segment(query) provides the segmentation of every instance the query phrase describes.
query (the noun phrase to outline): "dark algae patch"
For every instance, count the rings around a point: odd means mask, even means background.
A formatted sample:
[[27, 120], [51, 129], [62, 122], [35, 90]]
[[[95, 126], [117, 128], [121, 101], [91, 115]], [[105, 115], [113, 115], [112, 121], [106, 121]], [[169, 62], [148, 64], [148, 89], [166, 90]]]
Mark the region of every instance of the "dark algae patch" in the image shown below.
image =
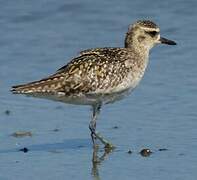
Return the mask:
[[130, 148], [127, 152], [128, 154], [132, 154], [132, 152]]
[[25, 147], [18, 150], [21, 151], [25, 153], [26, 153], [30, 150], [29, 149]]
[[168, 151], [168, 149], [166, 148], [162, 148], [158, 149], [158, 151]]
[[6, 110], [5, 109], [4, 114], [9, 116], [11, 113], [11, 111], [10, 110]]
[[56, 128], [51, 131], [55, 132], [59, 132], [61, 130], [57, 128]]
[[118, 129], [120, 127], [116, 126], [113, 126], [112, 129]]

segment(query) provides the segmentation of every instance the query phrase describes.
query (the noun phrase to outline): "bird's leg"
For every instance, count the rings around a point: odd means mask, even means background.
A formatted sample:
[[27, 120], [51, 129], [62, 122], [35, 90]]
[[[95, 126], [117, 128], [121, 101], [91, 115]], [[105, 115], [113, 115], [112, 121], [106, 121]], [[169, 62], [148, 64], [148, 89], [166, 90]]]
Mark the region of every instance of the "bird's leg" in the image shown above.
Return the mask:
[[93, 105], [93, 109], [92, 118], [89, 125], [89, 128], [91, 132], [91, 136], [93, 143], [93, 145], [95, 145], [96, 137], [97, 139], [96, 134], [96, 121], [101, 109], [101, 104], [95, 104], [97, 105]]
[[112, 144], [105, 139], [98, 133], [96, 131], [96, 121], [101, 109], [101, 104], [95, 104], [97, 105], [93, 105], [93, 111], [92, 118], [89, 125], [89, 128], [91, 132], [92, 142], [93, 140], [93, 144], [95, 147], [95, 143], [96, 139], [100, 140], [102, 144], [103, 143], [104, 144], [106, 149], [112, 149], [115, 147]]

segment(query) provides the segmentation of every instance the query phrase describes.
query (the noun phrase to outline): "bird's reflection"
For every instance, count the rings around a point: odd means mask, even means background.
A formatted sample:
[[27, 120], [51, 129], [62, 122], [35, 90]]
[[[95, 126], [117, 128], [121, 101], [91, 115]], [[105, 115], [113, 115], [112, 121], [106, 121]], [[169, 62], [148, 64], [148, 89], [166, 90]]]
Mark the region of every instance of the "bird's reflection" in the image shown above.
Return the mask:
[[[93, 148], [92, 163], [92, 169], [91, 173], [93, 177], [94, 180], [100, 180], [99, 171], [99, 165], [101, 165], [101, 163], [105, 160], [106, 160], [110, 153], [112, 153], [113, 149], [109, 148], [105, 148], [103, 152], [99, 152], [99, 146], [97, 143], [96, 146], [95, 144]], [[102, 153], [101, 154], [101, 155], [98, 154]]]

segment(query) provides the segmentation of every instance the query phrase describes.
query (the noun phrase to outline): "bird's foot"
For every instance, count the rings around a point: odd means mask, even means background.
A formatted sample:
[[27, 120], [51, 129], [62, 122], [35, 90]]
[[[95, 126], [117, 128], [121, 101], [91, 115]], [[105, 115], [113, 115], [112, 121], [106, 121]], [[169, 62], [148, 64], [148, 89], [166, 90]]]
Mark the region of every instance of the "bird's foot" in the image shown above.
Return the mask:
[[94, 134], [97, 139], [101, 141], [102, 145], [103, 143], [105, 147], [104, 147], [106, 151], [110, 152], [111, 151], [116, 148], [115, 147], [115, 146], [107, 140], [102, 136], [101, 137], [100, 133], [96, 132]]

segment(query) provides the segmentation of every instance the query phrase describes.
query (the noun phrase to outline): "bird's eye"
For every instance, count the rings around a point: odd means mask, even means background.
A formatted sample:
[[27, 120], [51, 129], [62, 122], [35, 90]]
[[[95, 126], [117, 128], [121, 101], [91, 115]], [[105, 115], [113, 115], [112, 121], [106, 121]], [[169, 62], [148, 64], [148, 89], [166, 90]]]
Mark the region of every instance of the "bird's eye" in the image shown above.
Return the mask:
[[160, 33], [156, 31], [147, 31], [145, 32], [149, 34], [149, 35], [153, 37], [157, 35], [158, 34]]

